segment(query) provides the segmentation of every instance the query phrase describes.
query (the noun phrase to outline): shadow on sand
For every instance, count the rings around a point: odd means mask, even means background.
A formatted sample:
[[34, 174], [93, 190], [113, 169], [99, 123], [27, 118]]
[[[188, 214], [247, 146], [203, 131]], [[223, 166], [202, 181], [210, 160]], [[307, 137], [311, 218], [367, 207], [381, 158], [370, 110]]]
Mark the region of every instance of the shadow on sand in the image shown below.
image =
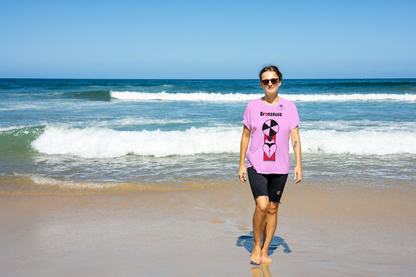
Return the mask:
[[[241, 247], [243, 247], [251, 254], [253, 250], [253, 243], [254, 239], [253, 236], [253, 232], [249, 232], [251, 234], [247, 235], [240, 236], [237, 240], [236, 246]], [[272, 240], [270, 245], [268, 254], [269, 256], [273, 254], [276, 249], [280, 246], [284, 247], [283, 252], [286, 253], [291, 253], [291, 251], [287, 243], [285, 243], [283, 238], [276, 236], [274, 236]]]
[[[253, 250], [253, 243], [254, 239], [253, 236], [253, 232], [250, 232], [250, 234], [241, 236], [237, 239], [236, 246], [241, 247], [243, 247], [251, 254]], [[278, 247], [281, 246], [284, 248], [283, 251], [285, 253], [291, 253], [291, 251], [287, 243], [285, 243], [283, 238], [276, 236], [274, 236], [270, 245], [268, 255], [271, 256]], [[261, 277], [263, 272], [263, 277], [267, 277], [271, 276], [269, 269], [269, 264], [265, 264], [257, 265], [252, 262], [249, 264], [256, 265], [256, 266], [251, 269], [253, 276], [257, 277]]]

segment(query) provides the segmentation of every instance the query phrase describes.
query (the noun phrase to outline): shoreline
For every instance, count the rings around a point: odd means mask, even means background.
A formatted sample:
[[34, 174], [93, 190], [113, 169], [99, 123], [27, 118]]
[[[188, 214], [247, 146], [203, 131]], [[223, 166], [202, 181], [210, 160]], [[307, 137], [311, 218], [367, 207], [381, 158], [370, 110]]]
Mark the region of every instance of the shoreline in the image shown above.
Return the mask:
[[[2, 271], [8, 276], [75, 276], [112, 276], [116, 274], [126, 276], [218, 276], [222, 275], [241, 276], [258, 273], [258, 268], [249, 265], [250, 256], [249, 241], [254, 203], [248, 186], [235, 181], [204, 186], [189, 186], [181, 190], [147, 191], [129, 191], [89, 195], [62, 196], [56, 195], [24, 195], [10, 196], [0, 195], [0, 239]], [[414, 260], [416, 239], [413, 234], [416, 227], [416, 193], [410, 187], [399, 189], [392, 187], [369, 188], [357, 186], [318, 187], [319, 183], [305, 181], [299, 185], [287, 184], [279, 211], [279, 221], [275, 237], [277, 247], [271, 257], [274, 261], [269, 267], [270, 274], [281, 276], [391, 276], [415, 274]], [[247, 247], [237, 246], [240, 237], [248, 238]], [[267, 270], [267, 266], [263, 266], [260, 270]]]

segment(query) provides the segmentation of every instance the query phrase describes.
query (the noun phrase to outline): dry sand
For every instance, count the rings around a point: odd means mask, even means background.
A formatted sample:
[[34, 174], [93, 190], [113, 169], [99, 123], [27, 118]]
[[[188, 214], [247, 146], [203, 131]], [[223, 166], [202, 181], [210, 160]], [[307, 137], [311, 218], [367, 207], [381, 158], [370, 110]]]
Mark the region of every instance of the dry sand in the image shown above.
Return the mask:
[[377, 188], [364, 186], [358, 179], [355, 184], [324, 184], [305, 181], [298, 185], [287, 184], [279, 212], [279, 222], [273, 243], [272, 264], [259, 267], [250, 265], [251, 229], [251, 219], [254, 203], [248, 186], [238, 182], [209, 184], [186, 184], [179, 190], [150, 190], [118, 189], [97, 191], [85, 190], [57, 189], [52, 195], [23, 189], [16, 193], [4, 192], [0, 195], [0, 276], [254, 276], [349, 276], [416, 276], [415, 256], [416, 252], [416, 193], [410, 184], [391, 184]]

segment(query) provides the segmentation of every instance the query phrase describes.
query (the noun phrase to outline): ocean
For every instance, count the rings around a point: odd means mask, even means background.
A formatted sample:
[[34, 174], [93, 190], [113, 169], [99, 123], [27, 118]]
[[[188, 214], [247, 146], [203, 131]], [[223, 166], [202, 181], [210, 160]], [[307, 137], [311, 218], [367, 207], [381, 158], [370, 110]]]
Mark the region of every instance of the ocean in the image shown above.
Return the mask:
[[414, 276], [416, 213], [416, 130], [416, 79], [284, 80], [279, 91], [280, 96], [295, 103], [301, 120], [300, 128], [304, 181], [293, 184], [294, 155], [291, 149], [291, 171], [279, 206], [278, 225], [269, 253], [274, 263], [248, 267], [252, 248], [252, 216], [255, 205], [248, 183], [241, 183], [238, 178], [239, 153], [243, 114], [247, 103], [264, 95], [257, 80], [135, 80], [0, 79], [0, 250], [1, 271], [8, 276], [114, 276], [114, 272], [123, 276], [258, 276], [262, 275], [285, 276]]
[[[44, 79], [0, 79], [0, 194], [50, 193], [56, 189], [90, 191], [112, 188], [131, 189], [180, 189], [189, 183], [196, 184], [222, 183], [237, 179], [242, 121], [246, 103], [263, 95], [258, 80], [176, 80]], [[416, 173], [416, 79], [346, 79], [310, 80], [284, 79], [278, 95], [296, 104], [301, 122], [299, 126], [302, 148], [303, 177], [328, 187], [352, 183], [370, 187], [393, 186], [401, 182], [415, 187]], [[291, 150], [292, 172], [295, 161]]]

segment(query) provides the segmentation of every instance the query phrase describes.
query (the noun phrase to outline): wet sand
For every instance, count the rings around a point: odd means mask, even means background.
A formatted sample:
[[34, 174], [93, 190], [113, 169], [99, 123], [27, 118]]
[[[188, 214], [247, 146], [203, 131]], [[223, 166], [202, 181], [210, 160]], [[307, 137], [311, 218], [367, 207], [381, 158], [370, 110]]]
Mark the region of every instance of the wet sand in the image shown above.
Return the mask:
[[387, 180], [388, 185], [379, 187], [367, 186], [363, 181], [357, 180], [350, 184], [330, 182], [326, 184], [306, 181], [298, 185], [288, 184], [285, 190], [279, 212], [279, 222], [273, 243], [272, 264], [258, 267], [249, 264], [252, 239], [251, 234], [251, 220], [254, 204], [249, 187], [236, 181], [228, 183], [187, 184], [157, 190], [122, 188], [102, 190], [55, 189], [53, 194], [40, 190], [35, 191], [22, 184], [14, 194], [9, 187], [0, 194], [0, 276], [259, 276], [263, 275], [281, 276], [416, 276], [414, 260], [416, 253], [416, 193], [411, 183], [397, 183]]

